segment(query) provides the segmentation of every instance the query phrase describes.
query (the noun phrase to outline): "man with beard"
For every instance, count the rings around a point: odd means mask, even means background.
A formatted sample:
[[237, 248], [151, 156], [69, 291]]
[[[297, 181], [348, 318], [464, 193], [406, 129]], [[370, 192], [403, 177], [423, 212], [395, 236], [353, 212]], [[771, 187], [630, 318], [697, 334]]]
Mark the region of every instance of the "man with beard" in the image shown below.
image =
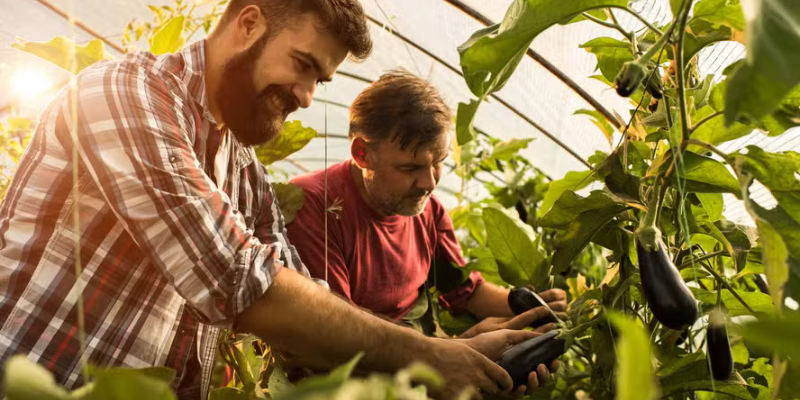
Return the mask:
[[[350, 106], [351, 159], [319, 171], [295, 178], [291, 181], [304, 190], [305, 204], [287, 227], [289, 238], [309, 268], [313, 277], [326, 280], [333, 291], [340, 294], [355, 304], [393, 319], [400, 319], [413, 308], [421, 289], [432, 274], [438, 278], [437, 287], [443, 294], [439, 302], [454, 312], [467, 311], [484, 320], [462, 335], [468, 337], [499, 329], [521, 329], [550, 314], [546, 307], [539, 307], [515, 317], [508, 304], [508, 290], [484, 281], [478, 272], [465, 274], [463, 269], [450, 266], [465, 264], [452, 222], [443, 206], [432, 193], [440, 178], [444, 161], [449, 155], [452, 114], [432, 84], [409, 73], [395, 71], [384, 75], [361, 93]], [[550, 289], [540, 294], [552, 309], [562, 314], [566, 309], [566, 293], [560, 289]], [[549, 381], [549, 372], [541, 365], [538, 374], [532, 372], [528, 386], [536, 387], [539, 379]], [[554, 329], [555, 324], [546, 324], [538, 332]]]
[[283, 221], [264, 167], [257, 162], [250, 145], [262, 143], [278, 134], [287, 113], [310, 104], [316, 83], [329, 80], [348, 53], [363, 60], [372, 48], [363, 11], [356, 0], [232, 0], [214, 31], [205, 39], [174, 54], [158, 56], [144, 52], [129, 55], [122, 61], [106, 61], [82, 71], [45, 110], [0, 209], [0, 366], [17, 353], [49, 368], [57, 382], [71, 388], [82, 385], [82, 359], [93, 365], [134, 367], [167, 366], [178, 371], [173, 384], [180, 399], [205, 399], [220, 327], [253, 332], [272, 345], [322, 369], [338, 365], [364, 350], [360, 368], [392, 372], [418, 359], [441, 371], [448, 384], [438, 395], [450, 398], [470, 384], [492, 393], [511, 389], [511, 378], [488, 358], [532, 335], [508, 330], [460, 342], [430, 339], [353, 307], [314, 283], [285, 235]]

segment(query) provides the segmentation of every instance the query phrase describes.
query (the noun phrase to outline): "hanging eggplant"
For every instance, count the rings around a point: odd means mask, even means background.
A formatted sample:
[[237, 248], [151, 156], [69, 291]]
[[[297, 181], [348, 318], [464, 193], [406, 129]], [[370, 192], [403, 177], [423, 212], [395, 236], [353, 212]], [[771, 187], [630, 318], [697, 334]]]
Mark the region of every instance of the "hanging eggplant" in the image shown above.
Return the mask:
[[675, 330], [683, 330], [694, 323], [698, 314], [697, 304], [694, 297], [667, 253], [659, 230], [652, 225], [638, 231], [636, 245], [643, 290], [648, 304], [656, 319], [664, 325]]
[[[512, 311], [516, 316], [537, 307], [545, 306], [547, 304], [543, 299], [530, 289], [526, 287], [518, 287], [511, 290], [508, 296], [508, 303]], [[547, 317], [540, 318], [531, 324], [532, 327], [537, 328], [548, 323], [557, 323], [558, 319], [550, 312]]]
[[556, 337], [560, 334], [560, 330], [553, 330], [546, 333], [518, 344], [505, 351], [496, 362], [501, 367], [507, 372], [514, 382], [515, 387], [527, 384], [527, 379], [530, 373], [536, 370], [538, 365], [543, 364], [548, 368], [550, 368], [551, 363], [565, 352], [565, 341]]
[[525, 205], [522, 200], [518, 200], [515, 204], [515, 208], [518, 214], [520, 219], [524, 222], [527, 223], [528, 213], [527, 209]]
[[768, 285], [766, 281], [762, 275], [760, 274], [755, 274], [754, 277], [754, 281], [759, 290], [763, 293], [768, 295], [770, 294]]
[[709, 325], [707, 329], [707, 357], [709, 361], [712, 376], [716, 380], [727, 380], [733, 372], [733, 358], [726, 327], [726, 319], [723, 313], [719, 310], [713, 310], [709, 316]]

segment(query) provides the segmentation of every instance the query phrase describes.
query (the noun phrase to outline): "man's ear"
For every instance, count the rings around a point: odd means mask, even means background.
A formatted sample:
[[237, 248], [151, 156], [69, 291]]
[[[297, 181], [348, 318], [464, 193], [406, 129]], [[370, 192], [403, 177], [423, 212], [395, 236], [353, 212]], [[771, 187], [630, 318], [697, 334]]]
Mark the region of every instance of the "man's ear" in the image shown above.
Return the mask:
[[358, 167], [362, 169], [366, 169], [368, 165], [367, 156], [370, 150], [368, 144], [362, 137], [356, 136], [351, 143], [351, 154], [352, 158]]
[[257, 40], [261, 37], [266, 28], [265, 24], [266, 21], [258, 6], [254, 5], [248, 5], [239, 12], [234, 23], [236, 25], [237, 39], [241, 43], [243, 44], [245, 49], [250, 47]]

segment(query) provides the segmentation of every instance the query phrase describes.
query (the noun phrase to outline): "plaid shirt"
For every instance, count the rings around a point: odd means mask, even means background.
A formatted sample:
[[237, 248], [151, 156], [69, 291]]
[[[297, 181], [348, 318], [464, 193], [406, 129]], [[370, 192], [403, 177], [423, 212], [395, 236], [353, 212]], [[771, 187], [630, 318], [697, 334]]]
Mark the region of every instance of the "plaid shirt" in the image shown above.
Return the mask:
[[[76, 304], [83, 295], [87, 359], [92, 365], [136, 367], [165, 366], [177, 369], [176, 387], [193, 386], [180, 398], [206, 397], [220, 327], [229, 327], [235, 317], [266, 291], [282, 266], [309, 273], [285, 237], [284, 222], [266, 172], [251, 149], [231, 138], [225, 186], [219, 189], [211, 178], [214, 168], [206, 163], [206, 141], [212, 135], [221, 135], [209, 110], [204, 75], [206, 41], [199, 41], [178, 53], [159, 56], [144, 52], [128, 55], [124, 61], [106, 61], [86, 69], [46, 108], [0, 208], [0, 366], [13, 354], [22, 353], [52, 371], [58, 382], [72, 388], [81, 385]], [[81, 264], [81, 275], [76, 277], [74, 263]], [[73, 189], [73, 170], [79, 171]]]

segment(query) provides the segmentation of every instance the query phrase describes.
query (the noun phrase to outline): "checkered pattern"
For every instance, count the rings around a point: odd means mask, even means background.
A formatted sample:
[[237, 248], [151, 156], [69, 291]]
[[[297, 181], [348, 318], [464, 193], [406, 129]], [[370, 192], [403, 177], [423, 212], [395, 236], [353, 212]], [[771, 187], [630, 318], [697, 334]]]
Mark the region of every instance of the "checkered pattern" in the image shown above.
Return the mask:
[[[129, 55], [122, 61], [106, 61], [81, 72], [45, 110], [0, 209], [0, 366], [13, 354], [21, 353], [51, 370], [58, 382], [72, 388], [81, 384], [77, 316], [79, 296], [83, 297], [86, 339], [85, 357], [94, 365], [137, 367], [160, 365], [177, 369], [180, 385], [192, 381], [205, 399], [220, 327], [230, 326], [235, 317], [265, 292], [282, 266], [309, 274], [285, 236], [284, 223], [264, 167], [256, 159], [253, 150], [231, 139], [228, 172], [224, 187], [219, 189], [211, 178], [214, 166], [206, 165], [206, 138], [220, 134], [208, 109], [204, 75], [204, 40], [173, 54], [158, 56], [143, 52]], [[186, 376], [186, 365], [194, 352], [199, 362], [200, 376]], [[75, 263], [80, 264], [80, 275], [75, 274]]]

